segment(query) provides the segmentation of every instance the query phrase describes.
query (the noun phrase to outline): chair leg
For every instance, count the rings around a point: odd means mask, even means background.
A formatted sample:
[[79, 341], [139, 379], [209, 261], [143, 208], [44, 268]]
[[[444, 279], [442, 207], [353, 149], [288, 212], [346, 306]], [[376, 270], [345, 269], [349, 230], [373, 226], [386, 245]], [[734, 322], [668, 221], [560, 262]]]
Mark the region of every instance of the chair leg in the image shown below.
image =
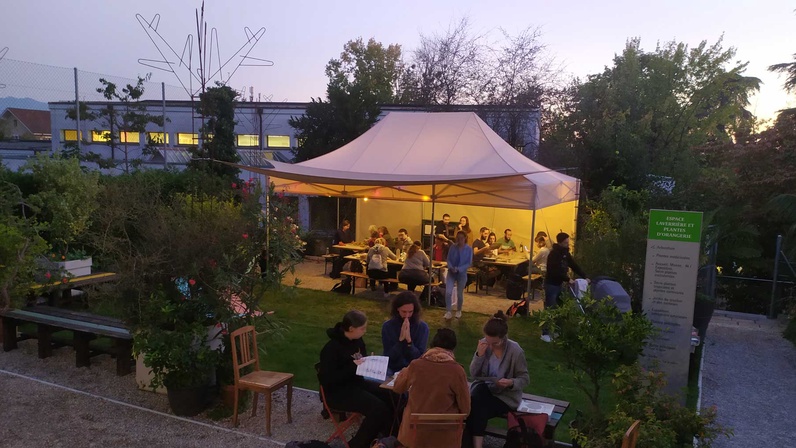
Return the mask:
[[259, 393], [255, 391], [252, 391], [253, 395], [252, 413], [252, 417], [255, 417], [256, 415], [258, 404]]
[[291, 378], [287, 385], [287, 399], [286, 403], [287, 409], [287, 422], [292, 424], [292, 402], [293, 382]]
[[266, 436], [271, 436], [271, 415], [272, 399], [272, 395], [270, 391], [264, 394], [265, 402], [265, 409], [266, 431]]
[[232, 420], [233, 427], [237, 427], [238, 425], [238, 406], [239, 394], [239, 390], [236, 386], [234, 389], [233, 411], [233, 422]]

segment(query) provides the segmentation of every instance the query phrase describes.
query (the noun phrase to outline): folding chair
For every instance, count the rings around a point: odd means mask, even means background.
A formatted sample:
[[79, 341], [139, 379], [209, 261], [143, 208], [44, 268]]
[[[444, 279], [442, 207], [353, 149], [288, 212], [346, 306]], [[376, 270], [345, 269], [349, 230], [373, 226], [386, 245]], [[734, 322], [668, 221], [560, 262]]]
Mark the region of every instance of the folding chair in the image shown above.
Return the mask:
[[636, 420], [630, 427], [623, 437], [621, 448], [635, 448], [637, 441], [639, 437], [640, 427], [640, 420]]
[[[233, 426], [238, 427], [238, 409], [239, 391], [244, 390], [251, 390], [254, 394], [252, 409], [252, 417], [256, 416], [258, 397], [259, 393], [263, 393], [265, 397], [266, 436], [271, 436], [271, 415], [272, 393], [282, 387], [287, 386], [286, 400], [287, 416], [287, 423], [293, 422], [291, 413], [293, 374], [260, 370], [259, 357], [257, 346], [255, 326], [246, 326], [235, 331], [230, 335], [233, 360], [234, 386]], [[249, 365], [253, 365], [254, 371], [241, 377], [239, 370]]]
[[[359, 423], [362, 417], [361, 413], [352, 412], [347, 414], [345, 411], [335, 410], [330, 407], [327, 402], [323, 386], [319, 386], [319, 391], [322, 403], [325, 410], [335, 427], [335, 429], [331, 436], [326, 440], [327, 444], [334, 440], [339, 438], [342, 441], [346, 448], [350, 448], [345, 436], [345, 431], [353, 425]], [[315, 364], [316, 373], [319, 373], [319, 363]], [[346, 419], [346, 414], [348, 415]]]
[[415, 446], [417, 442], [417, 432], [419, 426], [430, 426], [429, 430], [438, 431], [446, 427], [451, 430], [456, 430], [457, 438], [455, 444], [450, 445], [457, 447], [461, 445], [464, 424], [467, 414], [434, 414], [410, 413], [409, 422], [411, 445]]

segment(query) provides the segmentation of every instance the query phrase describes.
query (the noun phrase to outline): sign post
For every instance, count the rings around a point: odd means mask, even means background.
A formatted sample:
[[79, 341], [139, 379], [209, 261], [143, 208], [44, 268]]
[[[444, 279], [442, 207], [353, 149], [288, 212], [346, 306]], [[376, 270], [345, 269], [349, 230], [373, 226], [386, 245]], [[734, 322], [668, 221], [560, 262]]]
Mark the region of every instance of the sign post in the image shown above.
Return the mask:
[[659, 331], [658, 336], [652, 340], [645, 351], [644, 365], [651, 367], [657, 363], [657, 369], [665, 373], [668, 381], [668, 392], [680, 395], [684, 401], [683, 389], [687, 388], [692, 327], [699, 261], [702, 220], [702, 212], [650, 210], [642, 309]]

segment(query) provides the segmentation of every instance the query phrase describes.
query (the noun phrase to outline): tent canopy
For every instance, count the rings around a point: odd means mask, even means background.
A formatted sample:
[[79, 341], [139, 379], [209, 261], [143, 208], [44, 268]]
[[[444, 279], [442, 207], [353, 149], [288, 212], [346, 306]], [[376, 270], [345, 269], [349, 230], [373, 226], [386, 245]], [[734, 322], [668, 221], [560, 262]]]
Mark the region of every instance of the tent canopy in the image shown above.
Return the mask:
[[535, 210], [578, 199], [579, 180], [551, 170], [527, 158], [508, 144], [473, 112], [418, 113], [414, 112], [392, 112], [357, 139], [331, 153], [297, 164], [271, 162], [271, 167], [236, 166], [242, 169], [267, 175], [279, 190], [294, 194], [414, 201], [433, 201], [452, 204]]

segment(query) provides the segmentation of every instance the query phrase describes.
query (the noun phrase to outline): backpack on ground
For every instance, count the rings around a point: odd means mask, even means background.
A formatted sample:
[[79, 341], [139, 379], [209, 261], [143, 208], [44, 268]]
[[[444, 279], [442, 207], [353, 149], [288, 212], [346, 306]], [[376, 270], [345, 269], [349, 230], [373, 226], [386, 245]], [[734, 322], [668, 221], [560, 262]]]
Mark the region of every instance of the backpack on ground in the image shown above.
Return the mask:
[[335, 284], [331, 290], [333, 292], [344, 294], [351, 294], [353, 290], [353, 281], [351, 277], [347, 277], [341, 281]]
[[350, 262], [350, 271], [352, 272], [359, 273], [363, 273], [364, 271], [363, 266], [361, 262], [355, 260]]
[[544, 444], [543, 433], [549, 417], [547, 414], [536, 414], [509, 412], [507, 416], [507, 428], [508, 426], [506, 441], [504, 448], [543, 448]]
[[527, 284], [520, 275], [516, 274], [510, 274], [507, 279], [506, 286], [506, 298], [510, 300], [521, 300], [523, 297], [526, 291]]
[[446, 293], [444, 284], [433, 287], [431, 291], [430, 305], [433, 306], [444, 308], [446, 307], [445, 298], [445, 293]]
[[528, 305], [527, 300], [523, 299], [518, 302], [515, 302], [507, 309], [505, 314], [510, 317], [517, 315], [524, 316], [528, 316]]

